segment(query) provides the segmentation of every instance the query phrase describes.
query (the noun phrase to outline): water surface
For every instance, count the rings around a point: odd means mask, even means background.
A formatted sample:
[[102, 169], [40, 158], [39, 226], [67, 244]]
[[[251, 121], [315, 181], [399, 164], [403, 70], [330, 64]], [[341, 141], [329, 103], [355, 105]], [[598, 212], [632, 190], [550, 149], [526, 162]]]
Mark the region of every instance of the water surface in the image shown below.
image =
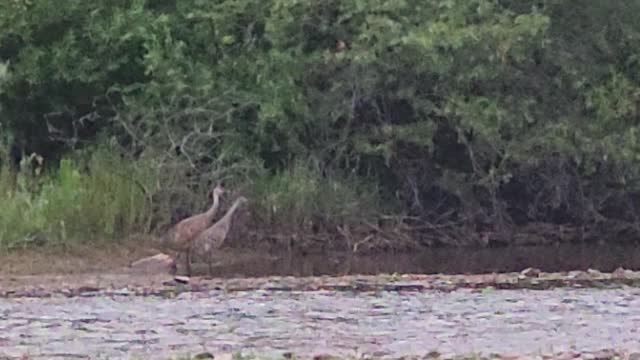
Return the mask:
[[[553, 272], [594, 269], [609, 273], [619, 267], [634, 270], [640, 270], [640, 246], [630, 245], [582, 245], [568, 244], [556, 246], [514, 247], [471, 249], [463, 249], [441, 248], [412, 253], [396, 254], [358, 255], [344, 253], [332, 253], [319, 255], [281, 254], [272, 256], [254, 257], [245, 261], [234, 261], [228, 258], [230, 265], [216, 266], [215, 275], [223, 277], [240, 276], [311, 276], [361, 274], [371, 275], [384, 273], [447, 274], [472, 274], [498, 272], [517, 272], [532, 266], [546, 272]], [[206, 267], [198, 266], [195, 270], [200, 274], [206, 273]]]
[[558, 289], [546, 291], [523, 290], [476, 292], [461, 290], [448, 293], [434, 292], [395, 292], [361, 293], [317, 291], [303, 292], [270, 292], [266, 291], [185, 293], [174, 299], [154, 297], [101, 297], [0, 299], [0, 356], [18, 357], [28, 353], [31, 358], [129, 358], [167, 358], [170, 354], [180, 355], [209, 351], [213, 353], [240, 351], [268, 356], [279, 356], [288, 352], [300, 355], [329, 354], [347, 356], [373, 355], [378, 357], [428, 354], [431, 350], [456, 354], [485, 353], [516, 353], [524, 355], [552, 354], [573, 349], [584, 352], [615, 348], [630, 351], [640, 351], [640, 290], [631, 288], [615, 289]]

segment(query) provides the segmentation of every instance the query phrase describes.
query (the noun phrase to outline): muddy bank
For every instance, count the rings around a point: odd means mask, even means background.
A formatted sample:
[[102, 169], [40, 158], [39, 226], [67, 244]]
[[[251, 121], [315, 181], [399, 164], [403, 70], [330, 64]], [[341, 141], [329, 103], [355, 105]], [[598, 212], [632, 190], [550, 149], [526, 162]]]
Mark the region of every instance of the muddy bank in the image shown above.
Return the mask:
[[78, 275], [6, 276], [0, 277], [0, 297], [46, 297], [57, 296], [74, 297], [78, 296], [91, 297], [107, 295], [130, 296], [154, 296], [173, 297], [182, 292], [200, 293], [215, 290], [223, 290], [230, 292], [262, 290], [276, 292], [311, 291], [371, 292], [387, 291], [396, 292], [452, 291], [460, 289], [534, 289], [541, 290], [562, 287], [597, 288], [620, 287], [640, 287], [640, 272], [619, 269], [611, 273], [603, 273], [597, 270], [550, 273], [541, 272], [536, 269], [528, 269], [520, 273], [497, 273], [477, 275], [450, 275], [392, 274], [372, 276], [364, 275], [355, 275], [336, 277], [323, 276], [317, 277], [294, 277], [216, 278], [196, 277], [179, 281], [168, 275], [157, 275], [153, 276], [122, 273], [118, 274], [90, 274]]
[[[640, 247], [628, 245], [622, 246], [609, 246], [567, 244], [556, 246], [481, 248], [438, 248], [412, 252], [392, 253], [356, 254], [344, 252], [331, 252], [319, 254], [290, 253], [254, 254], [239, 255], [235, 250], [230, 249], [216, 257], [215, 277], [223, 277], [298, 276], [338, 276], [354, 274], [373, 275], [387, 273], [443, 274], [479, 274], [497, 272], [518, 272], [531, 267], [547, 272], [597, 269], [604, 272], [611, 272], [620, 267], [640, 271]], [[206, 267], [197, 262], [193, 268], [196, 275], [206, 275]], [[177, 264], [182, 272], [182, 262]]]
[[47, 247], [37, 247], [24, 249], [0, 250], [0, 276], [26, 275], [59, 274], [107, 273], [128, 265], [132, 262], [143, 257], [153, 255], [158, 252], [151, 245], [144, 242], [129, 241], [127, 242], [105, 245], [75, 245], [69, 248]]
[[[331, 252], [314, 253], [260, 250], [242, 247], [238, 244], [232, 244], [214, 254], [214, 276], [228, 278], [241, 277], [289, 276], [307, 277], [312, 276], [338, 276], [358, 274], [371, 275], [391, 273], [438, 274], [479, 274], [497, 272], [518, 272], [530, 267], [537, 268], [545, 272], [597, 269], [604, 272], [611, 272], [620, 267], [633, 270], [640, 270], [640, 246], [630, 245], [602, 245], [572, 244], [541, 246], [521, 246], [490, 248], [433, 248], [407, 252], [379, 252], [373, 253]], [[160, 250], [147, 242], [96, 247], [80, 246], [65, 250], [50, 248], [40, 248], [0, 253], [0, 276], [102, 273], [112, 273], [142, 258], [158, 254]], [[207, 268], [202, 259], [196, 258], [194, 264], [194, 275], [205, 275]], [[184, 273], [184, 263], [178, 260], [178, 273]]]

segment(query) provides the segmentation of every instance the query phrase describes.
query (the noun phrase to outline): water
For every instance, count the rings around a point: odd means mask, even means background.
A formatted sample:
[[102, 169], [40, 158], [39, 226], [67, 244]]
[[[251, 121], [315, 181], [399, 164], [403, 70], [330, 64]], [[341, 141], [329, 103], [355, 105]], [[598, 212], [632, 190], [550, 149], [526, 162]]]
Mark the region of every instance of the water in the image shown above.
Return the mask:
[[399, 293], [395, 292], [362, 293], [318, 291], [302, 292], [272, 292], [266, 291], [186, 293], [175, 299], [152, 297], [30, 298], [0, 299], [0, 314], [4, 315], [0, 327], [0, 357], [19, 357], [29, 353], [31, 359], [74, 358], [159, 358], [208, 351], [212, 353], [231, 352], [255, 353], [264, 356], [278, 356], [288, 352], [298, 355], [329, 354], [347, 356], [373, 355], [377, 358], [427, 354], [431, 351], [460, 354], [481, 353], [516, 353], [522, 355], [552, 354], [573, 349], [584, 352], [615, 349], [640, 352], [640, 290], [627, 289], [557, 289], [545, 291], [522, 290], [479, 292], [460, 290], [448, 293], [434, 292]]
[[[399, 357], [405, 355], [423, 355], [431, 351], [460, 354], [475, 353], [507, 353], [533, 356], [572, 350], [588, 352], [614, 348], [640, 353], [640, 288], [622, 287], [604, 289], [594, 288], [583, 289], [561, 288], [542, 291], [522, 290], [387, 292], [319, 291], [207, 291], [181, 294], [176, 298], [102, 295], [91, 297], [0, 298], [0, 357], [19, 358], [28, 353], [30, 359], [77, 358], [164, 358], [207, 351], [214, 353], [242, 352], [273, 356], [289, 353], [305, 356], [328, 354], [350, 356]], [[219, 254], [228, 264], [216, 267], [216, 277], [285, 275], [302, 276], [395, 273], [440, 273], [453, 274], [519, 271], [528, 267], [536, 267], [548, 272], [594, 268], [603, 271], [611, 271], [618, 267], [640, 270], [640, 247], [628, 246], [563, 245], [556, 247], [531, 247], [488, 249], [435, 249], [413, 254], [387, 254], [360, 256], [342, 253], [323, 255], [238, 256]], [[197, 270], [202, 273], [207, 267], [199, 263]]]
[[[356, 255], [344, 253], [334, 253], [318, 255], [289, 254], [272, 256], [254, 256], [244, 260], [227, 259], [226, 265], [218, 265], [215, 270], [215, 275], [220, 277], [289, 276], [311, 276], [361, 274], [371, 275], [384, 273], [447, 274], [472, 274], [498, 272], [516, 272], [532, 267], [548, 272], [595, 269], [608, 273], [619, 267], [634, 270], [640, 270], [640, 246], [628, 245], [580, 245], [568, 244], [556, 246], [514, 247], [471, 249], [438, 248], [407, 254]], [[195, 268], [196, 274], [206, 274], [206, 268], [200, 265]]]

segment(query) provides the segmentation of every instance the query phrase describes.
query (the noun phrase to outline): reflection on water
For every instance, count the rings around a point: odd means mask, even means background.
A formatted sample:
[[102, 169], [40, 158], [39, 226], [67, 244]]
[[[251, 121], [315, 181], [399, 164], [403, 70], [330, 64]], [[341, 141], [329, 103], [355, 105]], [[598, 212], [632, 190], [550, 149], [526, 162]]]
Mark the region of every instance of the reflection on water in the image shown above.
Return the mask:
[[[602, 271], [612, 271], [619, 267], [640, 271], [640, 246], [626, 245], [615, 246], [583, 245], [561, 245], [555, 246], [491, 248], [481, 249], [433, 249], [414, 253], [402, 254], [355, 255], [344, 253], [335, 253], [319, 255], [282, 254], [269, 257], [265, 256], [253, 256], [242, 261], [233, 261], [228, 265], [216, 266], [216, 276], [228, 277], [237, 276], [308, 276], [362, 274], [401, 273], [432, 274], [438, 273], [449, 274], [465, 274], [520, 271], [528, 267], [534, 267], [546, 272], [595, 269]], [[199, 266], [194, 270], [204, 275], [206, 267]]]

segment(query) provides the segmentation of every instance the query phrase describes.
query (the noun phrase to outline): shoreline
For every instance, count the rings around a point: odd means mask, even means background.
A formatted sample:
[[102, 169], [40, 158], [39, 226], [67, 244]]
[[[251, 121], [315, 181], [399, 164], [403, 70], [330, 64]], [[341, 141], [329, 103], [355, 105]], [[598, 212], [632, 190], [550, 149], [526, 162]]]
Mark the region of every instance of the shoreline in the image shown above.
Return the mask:
[[640, 271], [619, 269], [611, 273], [604, 273], [596, 270], [549, 273], [540, 272], [536, 269], [528, 269], [519, 273], [497, 273], [473, 275], [447, 275], [393, 274], [304, 277], [278, 276], [247, 278], [238, 278], [176, 277], [169, 275], [145, 275], [129, 274], [123, 271], [118, 273], [101, 274], [0, 276], [0, 298], [48, 297], [57, 296], [71, 297], [80, 296], [151, 296], [174, 297], [182, 293], [207, 293], [213, 291], [235, 292], [250, 291], [281, 292], [329, 291], [340, 292], [407, 292], [436, 291], [449, 292], [459, 290], [483, 291], [500, 290], [546, 290], [561, 287], [590, 288], [631, 287], [640, 287]]

